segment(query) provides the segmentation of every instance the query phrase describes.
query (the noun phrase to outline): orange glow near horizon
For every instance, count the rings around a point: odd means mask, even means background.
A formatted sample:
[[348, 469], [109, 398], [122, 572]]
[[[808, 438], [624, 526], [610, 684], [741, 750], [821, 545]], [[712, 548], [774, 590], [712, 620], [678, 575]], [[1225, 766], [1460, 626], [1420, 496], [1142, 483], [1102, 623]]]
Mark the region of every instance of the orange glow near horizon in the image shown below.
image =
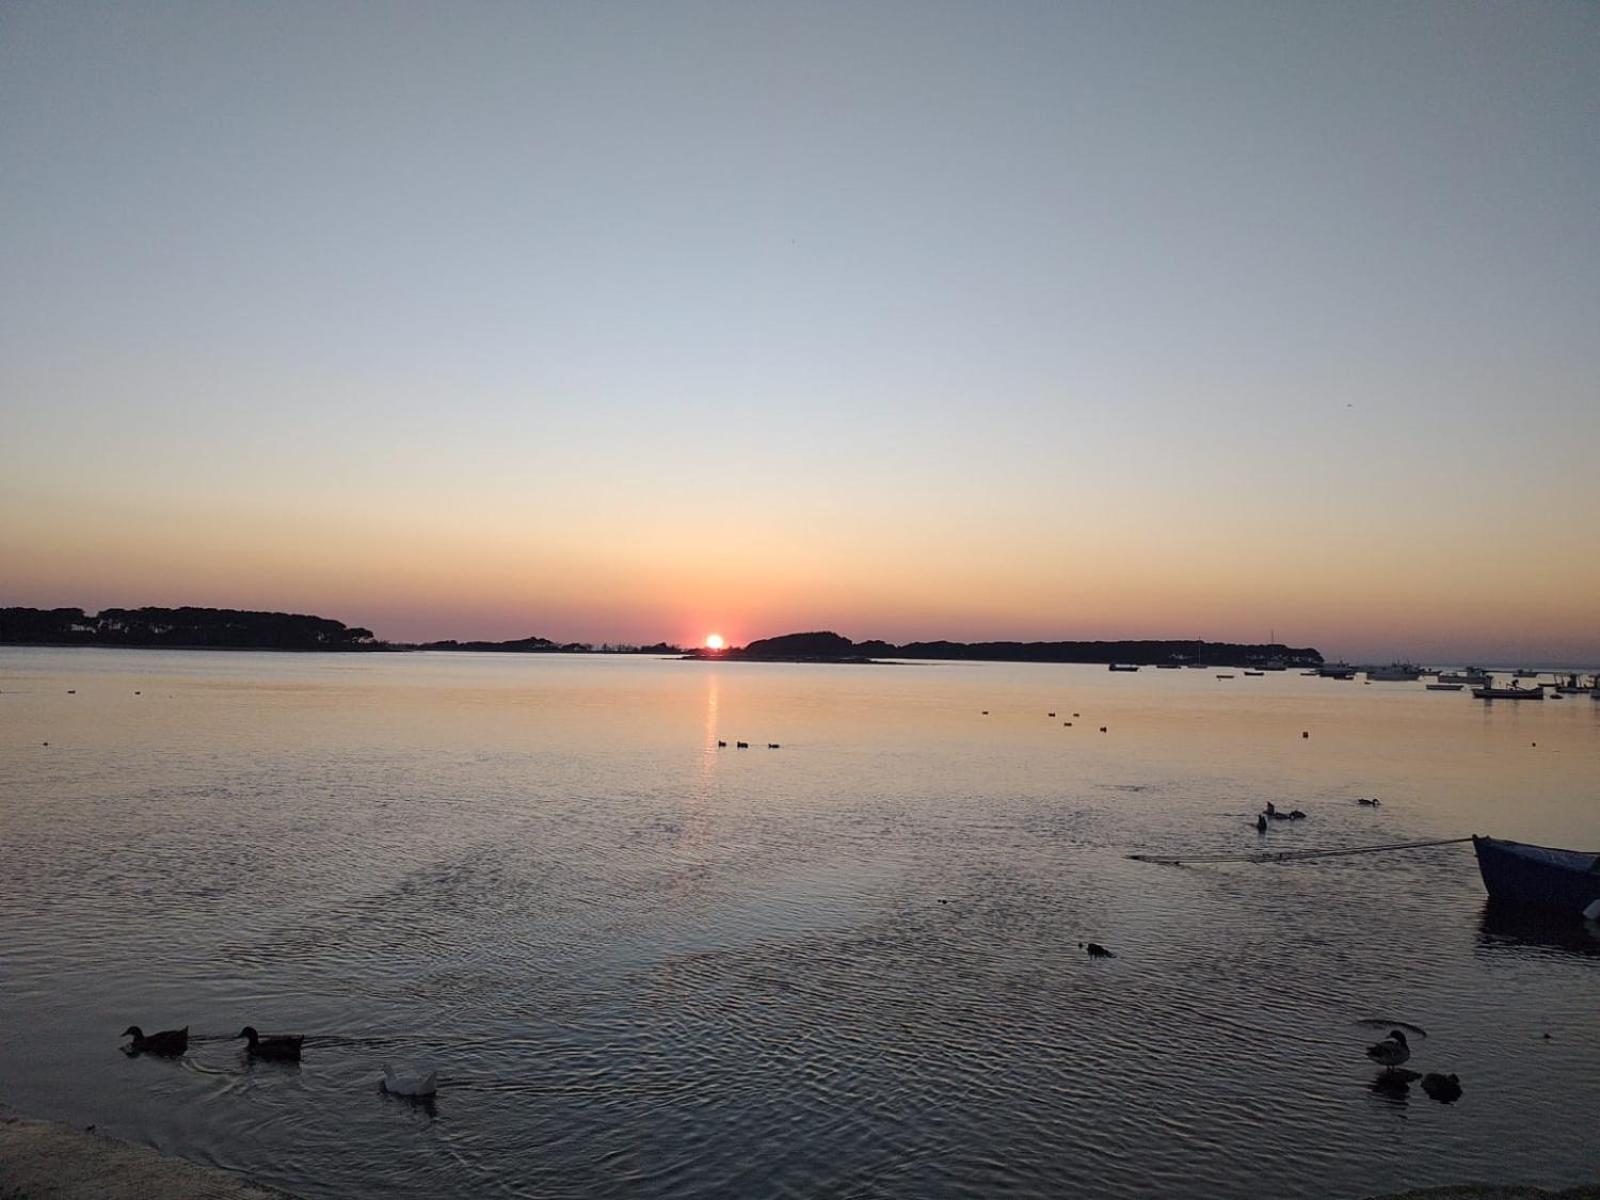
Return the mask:
[[712, 633], [707, 635], [704, 641], [705, 648], [712, 651], [720, 651], [725, 648], [725, 640], [719, 633]]

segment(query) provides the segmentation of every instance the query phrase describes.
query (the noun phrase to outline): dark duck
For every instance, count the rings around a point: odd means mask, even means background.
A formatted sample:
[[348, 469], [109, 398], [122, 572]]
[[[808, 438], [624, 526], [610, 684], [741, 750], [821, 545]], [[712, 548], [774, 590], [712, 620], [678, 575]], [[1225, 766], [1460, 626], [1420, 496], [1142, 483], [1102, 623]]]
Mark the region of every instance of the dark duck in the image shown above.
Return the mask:
[[146, 1036], [138, 1025], [132, 1025], [120, 1036], [133, 1038], [127, 1049], [130, 1054], [147, 1053], [162, 1055], [180, 1055], [186, 1051], [188, 1040], [188, 1027], [174, 1030], [160, 1031]]
[[249, 1056], [282, 1061], [300, 1061], [304, 1035], [291, 1036], [283, 1035], [267, 1037], [261, 1037], [253, 1026], [246, 1026], [237, 1037], [247, 1040], [247, 1052]]

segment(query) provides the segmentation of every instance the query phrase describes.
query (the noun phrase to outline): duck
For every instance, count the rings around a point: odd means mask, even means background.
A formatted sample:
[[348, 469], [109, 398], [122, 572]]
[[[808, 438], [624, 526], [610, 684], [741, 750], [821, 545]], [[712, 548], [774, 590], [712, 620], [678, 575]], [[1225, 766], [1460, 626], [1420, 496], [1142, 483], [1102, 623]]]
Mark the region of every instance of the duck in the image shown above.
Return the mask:
[[1302, 810], [1296, 809], [1289, 814], [1289, 819], [1294, 820], [1301, 820], [1306, 818], [1306, 814]]
[[1263, 833], [1267, 831], [1268, 826], [1267, 819], [1264, 813], [1258, 815], [1256, 821], [1256, 828], [1259, 833]]
[[1093, 942], [1086, 943], [1080, 942], [1079, 947], [1085, 949], [1089, 957], [1105, 958], [1116, 957], [1113, 953], [1101, 945]]
[[1276, 816], [1276, 808], [1274, 802], [1268, 801], [1265, 807], [1265, 814], [1270, 817]]
[[1399, 1067], [1410, 1059], [1410, 1051], [1405, 1034], [1398, 1030], [1392, 1030], [1385, 1039], [1367, 1047], [1366, 1054], [1369, 1058], [1383, 1066], [1391, 1068]]
[[1357, 798], [1358, 805], [1371, 807], [1376, 805], [1378, 803], [1376, 799], [1362, 798]]
[[389, 1064], [385, 1063], [383, 1067], [384, 1077], [381, 1082], [384, 1090], [393, 1095], [409, 1097], [429, 1097], [436, 1093], [436, 1069], [431, 1069], [425, 1072], [419, 1071], [408, 1074], [397, 1074]]
[[188, 1026], [180, 1029], [161, 1031], [146, 1036], [138, 1025], [132, 1025], [122, 1033], [122, 1037], [132, 1037], [132, 1042], [127, 1049], [131, 1053], [150, 1053], [160, 1055], [180, 1055], [186, 1051], [188, 1039]]
[[288, 1061], [300, 1061], [304, 1035], [281, 1035], [262, 1038], [253, 1026], [245, 1026], [235, 1038], [247, 1039], [247, 1052], [249, 1056]]
[[1461, 1097], [1462, 1091], [1457, 1075], [1453, 1074], [1428, 1073], [1422, 1077], [1421, 1087], [1428, 1096], [1436, 1101], [1446, 1104], [1453, 1103]]
[[736, 741], [736, 748], [743, 749], [749, 748], [749, 743], [742, 741]]
[[718, 748], [726, 748], [728, 743], [724, 740], [718, 740], [717, 743]]
[[767, 746], [768, 749], [776, 750], [781, 748], [781, 744], [777, 743], [768, 743]]

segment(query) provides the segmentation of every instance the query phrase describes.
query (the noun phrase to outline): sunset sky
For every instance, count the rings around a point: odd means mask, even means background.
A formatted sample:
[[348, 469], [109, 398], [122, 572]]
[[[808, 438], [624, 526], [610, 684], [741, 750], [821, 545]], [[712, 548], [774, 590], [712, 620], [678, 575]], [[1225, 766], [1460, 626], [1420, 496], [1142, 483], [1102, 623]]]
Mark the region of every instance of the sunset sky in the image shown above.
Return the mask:
[[916, 3], [0, 5], [0, 605], [189, 604], [316, 611], [394, 638], [499, 637], [695, 642], [828, 627], [858, 638], [1278, 637], [1338, 657], [1600, 663], [1600, 6], [1593, 3]]

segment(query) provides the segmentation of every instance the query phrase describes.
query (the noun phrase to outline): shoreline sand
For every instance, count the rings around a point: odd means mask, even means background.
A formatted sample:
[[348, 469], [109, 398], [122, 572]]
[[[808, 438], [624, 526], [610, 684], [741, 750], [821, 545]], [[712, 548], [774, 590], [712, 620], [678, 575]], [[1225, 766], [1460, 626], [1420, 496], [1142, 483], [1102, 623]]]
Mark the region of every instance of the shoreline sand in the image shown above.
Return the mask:
[[292, 1194], [150, 1148], [74, 1127], [28, 1117], [0, 1104], [0, 1200], [297, 1200]]

